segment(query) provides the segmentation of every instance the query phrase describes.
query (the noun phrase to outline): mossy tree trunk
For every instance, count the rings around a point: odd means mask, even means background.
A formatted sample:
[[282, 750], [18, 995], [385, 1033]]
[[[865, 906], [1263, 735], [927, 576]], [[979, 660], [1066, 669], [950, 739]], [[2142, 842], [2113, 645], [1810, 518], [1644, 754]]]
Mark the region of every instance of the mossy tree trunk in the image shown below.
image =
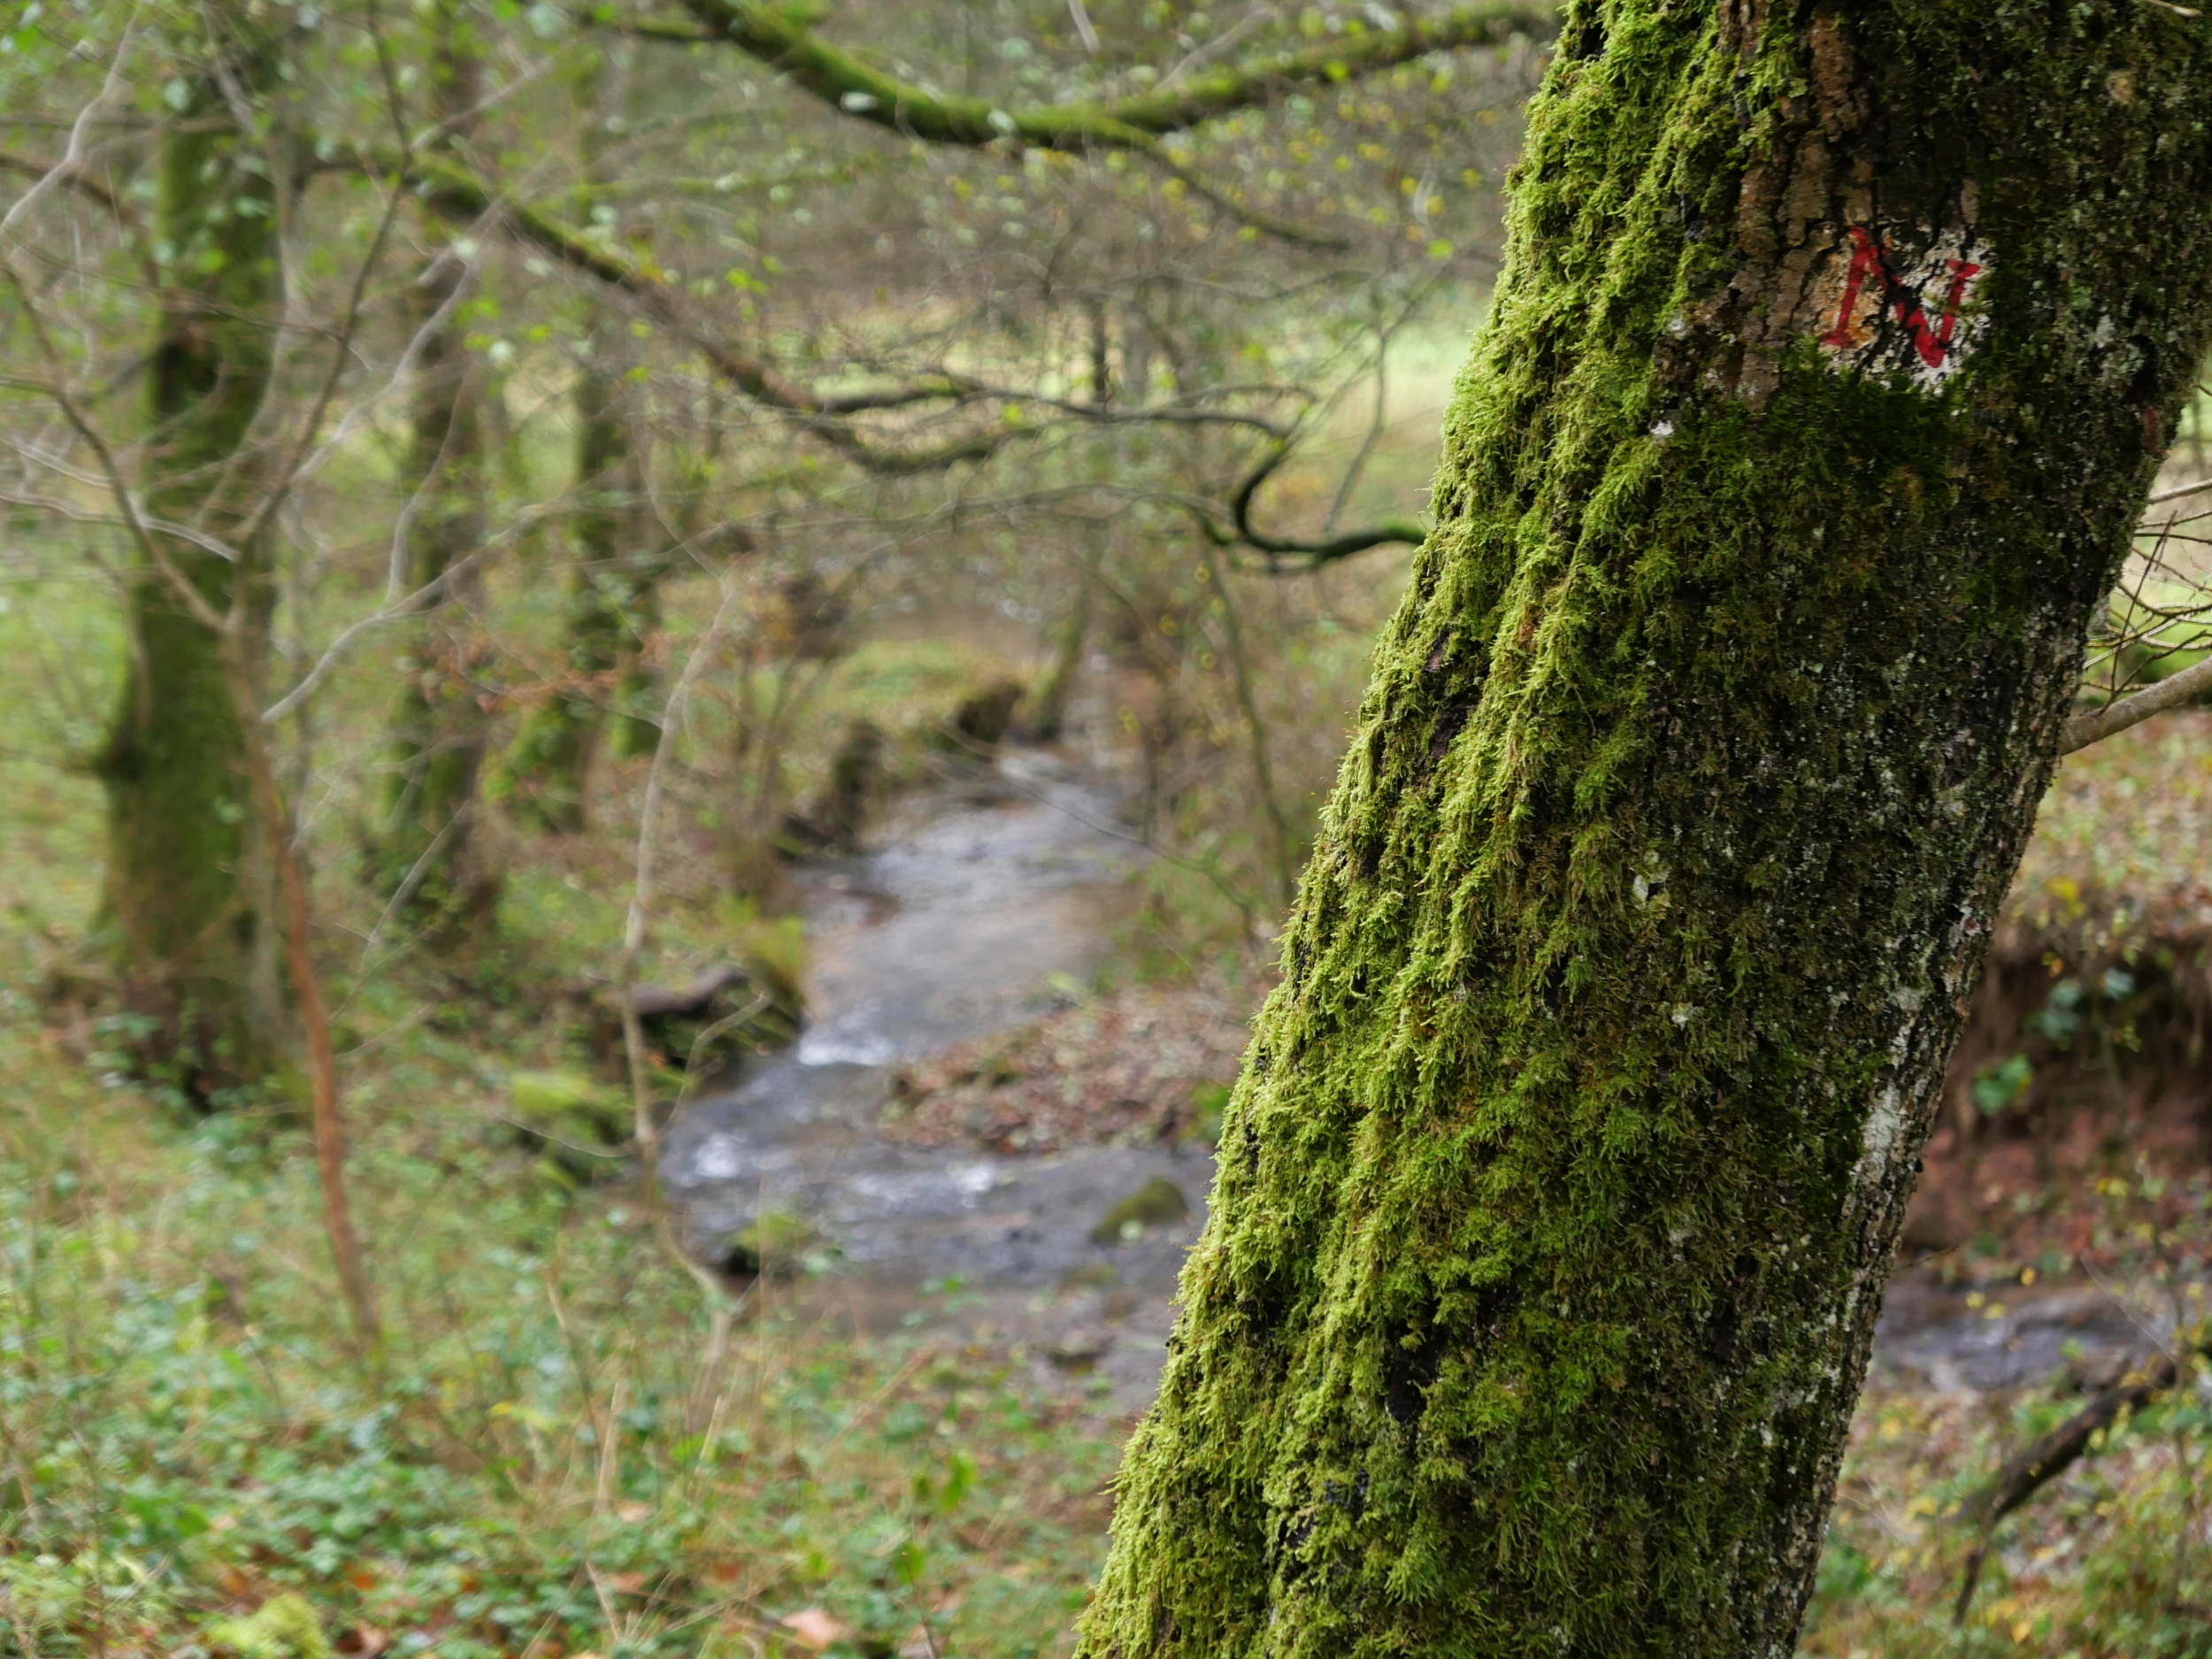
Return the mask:
[[[465, 577], [449, 585], [411, 632], [402, 660], [402, 685], [392, 722], [391, 761], [373, 862], [379, 886], [411, 909], [449, 926], [482, 914], [497, 892], [497, 877], [482, 858], [475, 828], [489, 716], [474, 683], [480, 641], [472, 614], [478, 584]], [[486, 452], [480, 410], [481, 377], [465, 340], [469, 328], [457, 299], [467, 275], [465, 263], [449, 253], [434, 258], [415, 290], [419, 326], [428, 326], [414, 389], [408, 474], [415, 490], [406, 541], [407, 584], [419, 589], [477, 553], [486, 535]], [[432, 114], [440, 121], [464, 122], [480, 97], [480, 57], [467, 18], [443, 3], [434, 12]]]
[[[522, 721], [506, 759], [516, 814], [544, 829], [571, 833], [585, 826], [588, 781], [594, 753], [603, 740], [618, 756], [650, 753], [658, 726], [637, 709], [651, 694], [652, 680], [641, 659], [659, 616], [657, 584], [664, 559], [645, 493], [647, 455], [628, 371], [636, 360], [626, 320], [601, 298], [594, 297], [574, 391], [578, 509], [569, 519], [573, 555], [566, 603], [564, 687]], [[618, 101], [621, 77], [604, 52], [596, 52], [574, 84], [587, 171], [595, 178], [605, 173], [610, 106]]]
[[1056, 638], [1053, 661], [1036, 695], [1028, 723], [1031, 739], [1044, 743], [1056, 742], [1063, 734], [1088, 640], [1098, 569], [1110, 530], [1102, 521], [1086, 529], [1086, 546], [1077, 565], [1074, 591]]
[[[219, 634], [198, 619], [174, 585], [150, 562], [134, 570], [127, 603], [130, 654], [122, 690], [97, 766], [108, 797], [105, 903], [131, 1004], [149, 1023], [141, 1054], [191, 1098], [206, 1103], [267, 1071], [281, 1032], [269, 868], [243, 770], [243, 735]], [[155, 530], [161, 555], [216, 614], [234, 618], [248, 680], [259, 680], [273, 595], [264, 534], [241, 541], [266, 479], [252, 434], [271, 380], [281, 291], [276, 197], [264, 137], [239, 122], [274, 80], [276, 50], [233, 6], [207, 7], [206, 59], [186, 81], [190, 96], [157, 141], [155, 242], [161, 282], [158, 331], [148, 366], [149, 430], [142, 454], [142, 502], [150, 521], [200, 531], [206, 540]]]
[[2093, 610], [2112, 584], [2212, 314], [2212, 24], [2169, 6], [1877, 0], [1855, 8], [1618, 0], [1570, 10], [1516, 179], [1508, 268], [1447, 422], [1432, 534], [1392, 626], [1286, 935], [1285, 979], [1264, 1010], [1225, 1124], [1213, 1211], [1190, 1263], [1164, 1386], [1122, 1471], [1112, 1555], [1085, 1627], [1084, 1655], [1788, 1654], [1802, 1613], [1899, 1225], [1965, 1001], [2053, 765]]
[[569, 833], [585, 827], [588, 782], [594, 752], [611, 727], [617, 754], [646, 753], [651, 745], [632, 726], [651, 726], [625, 706], [641, 688], [639, 657], [655, 607], [654, 562], [639, 552], [650, 540], [641, 507], [641, 458], [634, 447], [620, 376], [611, 370], [625, 332], [620, 318], [597, 302], [575, 389], [578, 509], [568, 518], [573, 551], [565, 606], [564, 682], [547, 703], [525, 717], [506, 760], [516, 813], [541, 828]]

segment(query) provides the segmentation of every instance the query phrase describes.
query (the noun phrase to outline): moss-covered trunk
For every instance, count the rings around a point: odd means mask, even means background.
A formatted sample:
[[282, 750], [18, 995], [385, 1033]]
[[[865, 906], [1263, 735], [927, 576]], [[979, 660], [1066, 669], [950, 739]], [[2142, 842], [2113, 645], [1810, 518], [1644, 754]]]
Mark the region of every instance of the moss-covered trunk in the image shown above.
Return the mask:
[[[149, 1021], [142, 1052], [190, 1095], [204, 1102], [267, 1069], [280, 1024], [266, 868], [242, 764], [243, 737], [219, 639], [151, 564], [141, 564], [127, 597], [130, 651], [124, 685], [98, 766], [108, 796], [105, 904], [131, 1003]], [[142, 453], [142, 501], [162, 554], [216, 613], [234, 617], [250, 680], [265, 656], [271, 591], [263, 536], [239, 541], [266, 480], [251, 433], [270, 382], [281, 288], [274, 188], [261, 136], [237, 123], [274, 75], [274, 47], [242, 33], [245, 19], [229, 7], [207, 7], [207, 60], [187, 83], [190, 97], [160, 136], [154, 241], [161, 281], [158, 329], [148, 370], [150, 429]], [[204, 533], [204, 540], [162, 530], [165, 524]]]
[[1098, 572], [1110, 531], [1102, 523], [1086, 531], [1087, 543], [1077, 569], [1074, 592], [1058, 633], [1053, 663], [1034, 700], [1028, 721], [1030, 736], [1037, 742], [1054, 743], [1061, 738], [1088, 641]]
[[[444, 589], [407, 640], [390, 742], [391, 762], [373, 863], [380, 887], [443, 926], [482, 915], [498, 891], [496, 872], [483, 856], [475, 830], [489, 715], [474, 682], [480, 636], [472, 613], [480, 584], [465, 572]], [[478, 553], [484, 541], [487, 477], [479, 372], [465, 342], [467, 327], [457, 301], [467, 274], [465, 263], [447, 253], [434, 257], [415, 290], [420, 326], [430, 329], [420, 354], [413, 403], [408, 476], [415, 487], [406, 545], [408, 586], [419, 589]], [[432, 115], [457, 126], [465, 121], [480, 97], [480, 57], [468, 21], [449, 4], [435, 8]]]
[[1793, 1647], [1902, 1211], [1966, 995], [2050, 771], [2093, 609], [2111, 584], [2212, 311], [2212, 24], [2162, 4], [1898, 0], [1849, 8], [1622, 0], [1570, 11], [1516, 179], [1508, 269], [1447, 421], [1432, 534], [1393, 625], [1288, 931], [1286, 964], [1225, 1118], [1214, 1210], [1191, 1261], [1162, 1396], [1127, 1454], [1111, 1558], [1086, 1625], [1086, 1655], [1785, 1654]]
[[566, 602], [564, 683], [547, 703], [526, 716], [507, 754], [516, 811], [540, 827], [569, 833], [584, 827], [587, 786], [593, 756], [612, 714], [617, 753], [637, 753], [648, 747], [623, 729], [635, 721], [623, 703], [638, 690], [636, 667], [647, 610], [655, 599], [649, 562], [637, 557], [644, 535], [638, 467], [618, 380], [606, 361], [621, 333], [620, 319], [595, 301], [595, 319], [576, 385], [578, 510], [569, 518], [573, 551]]
[[[541, 827], [566, 833], [584, 827], [590, 763], [603, 739], [618, 756], [650, 753], [658, 726], [639, 711], [653, 687], [641, 655], [658, 618], [658, 581], [665, 558], [646, 498], [644, 467], [649, 464], [629, 373], [636, 349], [622, 316], [595, 296], [574, 390], [577, 509], [569, 520], [572, 549], [565, 627], [565, 683], [547, 703], [524, 718], [506, 759], [517, 815]], [[625, 81], [604, 53], [594, 53], [576, 79], [574, 91], [584, 157], [590, 177], [607, 174], [610, 106], [618, 102]]]

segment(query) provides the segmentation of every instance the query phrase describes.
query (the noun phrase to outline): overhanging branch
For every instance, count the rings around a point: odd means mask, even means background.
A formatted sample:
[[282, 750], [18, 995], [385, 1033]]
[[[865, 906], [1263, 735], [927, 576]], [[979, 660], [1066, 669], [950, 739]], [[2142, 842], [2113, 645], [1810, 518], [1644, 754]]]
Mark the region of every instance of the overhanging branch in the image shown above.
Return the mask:
[[802, 15], [760, 0], [683, 0], [687, 11], [713, 35], [773, 67], [793, 84], [848, 114], [927, 142], [978, 147], [1010, 140], [1028, 147], [1063, 150], [1122, 149], [1149, 152], [1161, 136], [1260, 103], [1285, 86], [1326, 84], [1399, 65], [1430, 53], [1502, 43], [1517, 33], [1548, 40], [1555, 30], [1555, 17], [1548, 5], [1504, 3], [1462, 4], [1432, 19], [1410, 18], [1398, 27], [1338, 37], [1313, 46], [1265, 54], [1192, 75], [1173, 88], [1102, 100], [1007, 108], [983, 98], [941, 93], [896, 77], [816, 36]]
[[[1248, 546], [1266, 557], [1270, 573], [1302, 574], [1376, 547], [1396, 544], [1417, 546], [1425, 539], [1426, 530], [1415, 520], [1394, 519], [1335, 535], [1312, 540], [1270, 534], [1254, 524], [1251, 514], [1257, 492], [1290, 456], [1292, 445], [1286, 439], [1278, 442], [1245, 479], [1229, 502], [1228, 526], [1203, 511], [1196, 515], [1202, 530], [1217, 546]], [[1283, 565], [1283, 559], [1296, 559], [1295, 565]]]
[[1556, 28], [1550, 7], [1506, 0], [1458, 5], [1435, 18], [1409, 18], [1397, 27], [1337, 37], [1317, 45], [1258, 55], [1236, 64], [1193, 74], [1174, 86], [1115, 98], [1009, 108], [980, 97], [946, 94], [889, 73], [815, 35], [803, 12], [758, 0], [683, 0], [705, 33], [670, 25], [635, 26], [660, 38], [695, 43], [701, 39], [724, 40], [778, 71], [787, 81], [847, 115], [887, 128], [909, 140], [976, 148], [1000, 143], [1056, 150], [1122, 150], [1143, 156], [1218, 209], [1270, 235], [1308, 246], [1341, 250], [1343, 241], [1263, 214], [1196, 175], [1160, 142], [1163, 136], [1259, 104], [1285, 87], [1333, 83], [1388, 69], [1434, 52], [1501, 44], [1517, 34], [1548, 40]]
[[2059, 753], [2067, 755], [2140, 723], [2156, 714], [2212, 692], [2212, 657], [2208, 657], [2140, 691], [2071, 718], [2065, 729]]

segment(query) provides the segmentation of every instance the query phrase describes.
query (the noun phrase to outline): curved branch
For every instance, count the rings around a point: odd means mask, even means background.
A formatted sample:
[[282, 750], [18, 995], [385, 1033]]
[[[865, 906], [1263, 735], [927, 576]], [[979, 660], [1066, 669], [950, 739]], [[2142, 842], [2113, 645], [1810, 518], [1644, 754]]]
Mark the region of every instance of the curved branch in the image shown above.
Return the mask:
[[2078, 750], [2212, 690], [2212, 656], [2143, 689], [2097, 709], [2075, 715], [2066, 726], [2059, 751], [2062, 756]]
[[[1202, 531], [1218, 546], [1246, 545], [1266, 557], [1270, 573], [1302, 574], [1379, 546], [1396, 544], [1417, 546], [1426, 539], [1427, 530], [1415, 520], [1386, 519], [1379, 524], [1317, 540], [1275, 536], [1258, 528], [1251, 520], [1252, 505], [1258, 490], [1291, 455], [1291, 444], [1285, 441], [1269, 452], [1246, 478], [1229, 503], [1230, 526], [1225, 529], [1207, 514], [1198, 515]], [[1277, 562], [1287, 557], [1301, 562], [1286, 567]]]
[[1024, 433], [1018, 426], [976, 433], [925, 450], [889, 450], [871, 442], [849, 423], [853, 414], [902, 408], [926, 402], [971, 400], [979, 389], [962, 377], [939, 373], [890, 390], [826, 398], [787, 379], [773, 367], [699, 328], [680, 290], [647, 262], [634, 258], [529, 204], [504, 200], [483, 180], [448, 157], [418, 156], [408, 164], [426, 204], [444, 214], [471, 219], [496, 211], [513, 231], [571, 267], [620, 290], [703, 354], [715, 373], [750, 400], [779, 411], [869, 472], [886, 476], [910, 475], [986, 457]]
[[1158, 141], [1220, 116], [1257, 105], [1285, 86], [1329, 84], [1396, 66], [1431, 53], [1503, 43], [1517, 33], [1547, 40], [1555, 32], [1555, 18], [1548, 5], [1499, 0], [1461, 4], [1433, 19], [1411, 19], [1395, 28], [1340, 37], [1313, 46], [1264, 54], [1146, 92], [1120, 97], [1007, 109], [981, 97], [945, 94], [890, 74], [817, 37], [799, 7], [780, 7], [769, 0], [683, 0], [710, 35], [666, 24], [631, 26], [639, 32], [691, 44], [708, 38], [727, 41], [839, 111], [919, 142], [972, 148], [1009, 142], [1027, 148], [1064, 150], [1123, 150], [1141, 155], [1217, 208], [1259, 232], [1302, 245], [1340, 251], [1346, 242], [1262, 213], [1202, 179]]
[[1548, 5], [1502, 0], [1461, 4], [1432, 19], [1410, 19], [1399, 27], [1336, 38], [1317, 45], [1264, 54], [1190, 76], [1176, 86], [1116, 98], [1007, 109], [983, 98], [940, 93], [895, 77], [815, 36], [803, 15], [762, 0], [683, 0], [687, 9], [718, 38], [773, 66], [796, 86], [849, 115], [927, 142], [979, 147], [1009, 140], [1033, 148], [1154, 150], [1156, 138], [1260, 103], [1285, 85], [1329, 83], [1394, 67], [1430, 53], [1502, 43], [1516, 33], [1548, 40], [1555, 30], [1555, 16]]

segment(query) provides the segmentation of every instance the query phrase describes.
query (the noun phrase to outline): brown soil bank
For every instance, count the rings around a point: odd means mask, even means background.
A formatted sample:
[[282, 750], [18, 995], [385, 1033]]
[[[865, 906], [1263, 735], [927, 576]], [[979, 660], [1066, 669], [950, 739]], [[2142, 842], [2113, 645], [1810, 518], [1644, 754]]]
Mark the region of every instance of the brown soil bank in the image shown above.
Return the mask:
[[2086, 1200], [2098, 1177], [2138, 1164], [2177, 1176], [2212, 1164], [2212, 712], [2189, 710], [2119, 735], [2069, 760], [2042, 810], [2033, 841], [2008, 903], [1947, 1082], [1944, 1125], [1932, 1143], [1901, 1248], [1907, 1263], [1962, 1250], [2058, 1268], [2079, 1260], [2087, 1246]]

